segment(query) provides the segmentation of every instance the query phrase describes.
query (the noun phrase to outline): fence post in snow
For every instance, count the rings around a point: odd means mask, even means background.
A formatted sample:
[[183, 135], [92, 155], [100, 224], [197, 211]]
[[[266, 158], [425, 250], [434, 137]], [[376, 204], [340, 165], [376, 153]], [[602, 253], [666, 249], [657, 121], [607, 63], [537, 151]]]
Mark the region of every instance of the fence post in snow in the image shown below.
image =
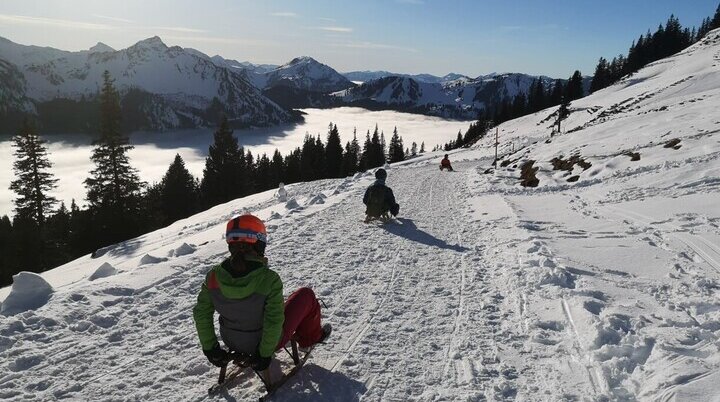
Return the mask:
[[497, 127], [496, 129], [496, 133], [495, 150], [495, 158], [493, 164], [493, 166], [497, 167], [498, 153], [498, 147], [499, 143], [498, 138], [499, 132], [498, 134], [499, 129]]

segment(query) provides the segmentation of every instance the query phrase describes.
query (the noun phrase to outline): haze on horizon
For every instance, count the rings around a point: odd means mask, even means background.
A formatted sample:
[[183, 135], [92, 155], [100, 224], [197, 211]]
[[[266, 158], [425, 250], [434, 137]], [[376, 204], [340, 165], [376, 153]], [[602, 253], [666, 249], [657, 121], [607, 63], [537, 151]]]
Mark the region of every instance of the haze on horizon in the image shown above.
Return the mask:
[[186, 0], [99, 2], [91, 0], [4, 0], [0, 5], [0, 36], [25, 45], [48, 46], [71, 51], [85, 50], [100, 41], [116, 49], [126, 48], [140, 40], [157, 35], [167, 44], [197, 49], [207, 54], [259, 64], [282, 64], [298, 56], [307, 55], [340, 71], [383, 70], [400, 73], [444, 75], [453, 71], [473, 77], [494, 72], [517, 72], [566, 78], [577, 68], [585, 75], [592, 75], [599, 58], [625, 54], [632, 41], [649, 29], [654, 30], [673, 13], [684, 26], [698, 26], [703, 18], [711, 16], [718, 5], [718, 0], [645, 0], [600, 2], [559, 0], [541, 2], [530, 0], [499, 1], [371, 0], [365, 2], [316, 0], [301, 3], [290, 0], [265, 1], [211, 0], [202, 3]]

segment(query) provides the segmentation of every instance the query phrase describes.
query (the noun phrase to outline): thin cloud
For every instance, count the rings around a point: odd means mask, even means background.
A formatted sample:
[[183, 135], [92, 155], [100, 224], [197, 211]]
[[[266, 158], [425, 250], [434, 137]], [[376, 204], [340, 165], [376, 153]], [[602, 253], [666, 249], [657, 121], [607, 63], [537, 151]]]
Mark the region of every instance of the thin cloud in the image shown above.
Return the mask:
[[113, 29], [113, 27], [108, 25], [82, 22], [78, 21], [55, 19], [40, 17], [24, 16], [16, 15], [0, 14], [0, 21], [14, 24], [27, 25], [42, 25], [73, 29], [98, 30], [104, 30]]
[[321, 20], [322, 21], [331, 22], [333, 23], [337, 21], [336, 19], [324, 17], [318, 17], [317, 19]]
[[315, 29], [324, 30], [322, 31], [336, 32], [349, 33], [353, 31], [353, 28], [334, 26], [326, 26], [324, 27], [318, 27]]
[[417, 54], [418, 50], [414, 48], [405, 47], [393, 45], [376, 43], [368, 42], [346, 42], [344, 43], [340, 43], [332, 44], [331, 46], [347, 48], [358, 49], [365, 49], [388, 50], [396, 50], [408, 52]]
[[271, 16], [280, 17], [295, 18], [299, 17], [299, 15], [293, 12], [276, 12], [270, 14]]
[[182, 27], [151, 27], [150, 29], [179, 32], [184, 33], [205, 33], [208, 31], [198, 29]]
[[128, 23], [133, 23], [133, 21], [127, 19], [115, 17], [93, 14], [93, 16], [99, 18], [117, 22]]
[[218, 37], [196, 36], [185, 36], [165, 35], [164, 39], [187, 42], [210, 43], [223, 44], [247, 46], [270, 47], [270, 46], [275, 47], [279, 45], [278, 43], [270, 41], [264, 40], [242, 39], [238, 38]]

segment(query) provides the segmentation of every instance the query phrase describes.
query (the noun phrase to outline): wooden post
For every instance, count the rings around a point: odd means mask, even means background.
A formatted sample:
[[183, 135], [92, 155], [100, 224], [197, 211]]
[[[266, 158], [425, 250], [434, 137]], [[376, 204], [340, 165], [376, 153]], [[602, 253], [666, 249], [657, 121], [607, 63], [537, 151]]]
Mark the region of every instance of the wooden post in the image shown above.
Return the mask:
[[499, 130], [500, 129], [496, 128], [496, 133], [495, 152], [495, 159], [493, 163], [493, 166], [497, 167], [498, 153], [498, 146], [499, 142], [498, 140]]

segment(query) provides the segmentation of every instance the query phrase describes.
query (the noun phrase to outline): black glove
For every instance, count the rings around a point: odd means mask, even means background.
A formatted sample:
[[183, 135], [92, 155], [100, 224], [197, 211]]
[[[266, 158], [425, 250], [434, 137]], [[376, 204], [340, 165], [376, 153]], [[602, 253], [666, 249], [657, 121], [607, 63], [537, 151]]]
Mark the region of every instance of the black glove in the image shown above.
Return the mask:
[[256, 371], [261, 371], [266, 370], [269, 366], [271, 362], [272, 358], [272, 356], [268, 357], [262, 357], [258, 352], [253, 358], [251, 362], [251, 367]]
[[218, 367], [223, 367], [227, 365], [229, 361], [229, 357], [228, 352], [220, 347], [219, 343], [216, 343], [211, 350], [203, 350], [203, 352], [207, 358], [210, 363]]
[[397, 216], [399, 214], [399, 210], [400, 208], [399, 204], [394, 204], [390, 210], [390, 211], [393, 216]]

